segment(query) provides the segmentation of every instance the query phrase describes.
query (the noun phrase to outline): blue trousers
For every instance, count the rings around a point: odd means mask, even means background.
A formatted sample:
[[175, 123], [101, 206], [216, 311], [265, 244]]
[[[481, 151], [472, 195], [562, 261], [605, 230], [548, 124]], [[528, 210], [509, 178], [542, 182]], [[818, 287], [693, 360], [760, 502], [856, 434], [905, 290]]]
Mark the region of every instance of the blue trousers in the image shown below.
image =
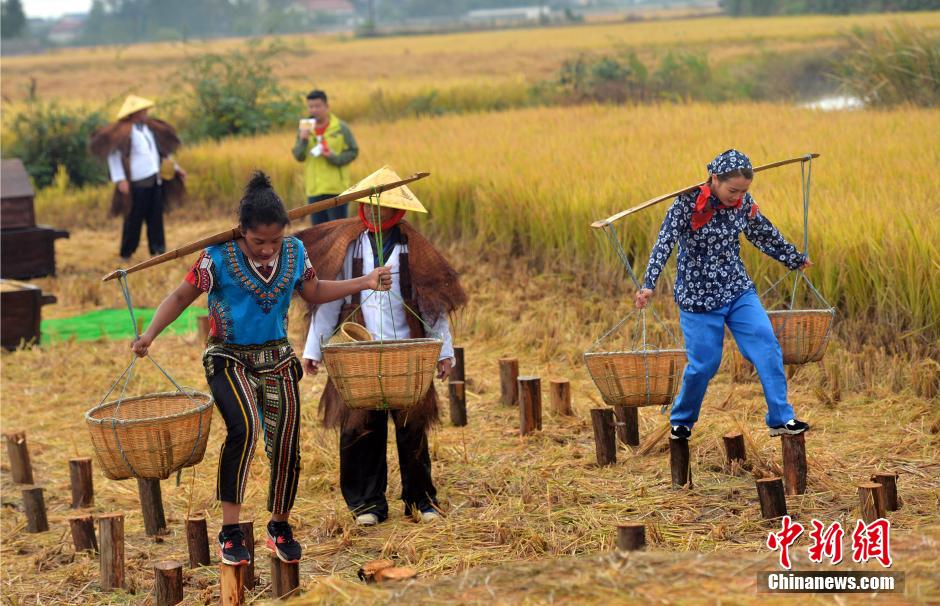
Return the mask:
[[[311, 224], [316, 225], [339, 219], [343, 219], [347, 217], [347, 208], [348, 204], [344, 204], [339, 206], [316, 212], [311, 215]], [[308, 197], [308, 204], [310, 204], [335, 197], [340, 194], [324, 194], [322, 195], [312, 196]]]
[[781, 350], [768, 317], [756, 293], [750, 289], [729, 304], [711, 311], [702, 313], [680, 311], [680, 325], [683, 332], [688, 359], [681, 388], [671, 411], [670, 421], [672, 425], [683, 425], [691, 428], [698, 419], [704, 396], [709, 382], [719, 368], [722, 356], [725, 324], [729, 328], [743, 356], [754, 365], [762, 385], [768, 409], [766, 420], [767, 426], [778, 426], [796, 417], [787, 399], [787, 385]]

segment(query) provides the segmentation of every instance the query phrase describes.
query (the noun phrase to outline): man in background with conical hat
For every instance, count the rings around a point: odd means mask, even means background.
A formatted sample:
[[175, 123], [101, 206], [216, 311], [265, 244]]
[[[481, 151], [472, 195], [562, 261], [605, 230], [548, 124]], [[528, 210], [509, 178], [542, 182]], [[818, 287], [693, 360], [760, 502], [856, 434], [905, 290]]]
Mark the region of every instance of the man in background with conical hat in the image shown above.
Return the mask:
[[148, 116], [148, 110], [154, 106], [153, 101], [129, 94], [116, 117], [116, 121], [99, 129], [92, 135], [89, 146], [92, 153], [107, 162], [111, 179], [116, 184], [110, 210], [111, 217], [121, 215], [124, 219], [119, 255], [127, 261], [138, 248], [143, 222], [147, 223], [147, 235], [150, 254], [157, 255], [166, 251], [163, 221], [164, 209], [182, 201], [186, 173], [171, 157], [181, 143], [173, 127], [165, 122]]
[[[410, 224], [402, 220], [406, 212], [428, 212], [410, 190], [404, 186], [359, 203], [358, 216], [317, 225], [298, 233], [318, 274], [342, 279], [362, 275], [383, 263], [391, 270], [393, 281], [390, 295], [366, 290], [344, 299], [318, 306], [313, 314], [303, 358], [304, 372], [316, 375], [322, 362], [321, 339], [328, 340], [342, 322], [351, 321], [365, 326], [374, 338], [386, 340], [437, 336], [444, 342], [438, 364], [438, 378], [446, 379], [455, 363], [448, 316], [468, 301], [456, 272], [440, 252]], [[332, 381], [328, 380], [319, 404], [325, 426], [340, 429], [340, 486], [345, 500], [359, 525], [372, 526], [388, 518], [386, 445], [389, 410], [349, 409]], [[428, 446], [427, 430], [439, 417], [436, 392], [432, 385], [424, 399], [411, 409], [390, 411], [395, 427], [405, 513], [428, 523], [439, 517]], [[401, 179], [394, 172], [384, 167], [352, 188], [356, 190]], [[409, 310], [419, 313], [420, 319]]]

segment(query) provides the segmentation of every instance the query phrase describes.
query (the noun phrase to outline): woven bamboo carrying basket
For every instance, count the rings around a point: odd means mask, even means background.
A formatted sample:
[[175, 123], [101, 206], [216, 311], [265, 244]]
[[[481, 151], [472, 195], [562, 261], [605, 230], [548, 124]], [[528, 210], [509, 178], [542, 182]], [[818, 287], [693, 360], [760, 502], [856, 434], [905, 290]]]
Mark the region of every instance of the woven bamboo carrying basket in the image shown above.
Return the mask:
[[119, 480], [133, 477], [144, 479], [165, 479], [178, 470], [199, 463], [204, 457], [212, 418], [213, 398], [208, 394], [192, 390], [181, 392], [156, 393], [102, 403], [86, 413], [85, 418], [100, 466], [108, 479]]
[[835, 313], [835, 309], [812, 309], [808, 310], [781, 310], [767, 312], [782, 351], [784, 364], [804, 364], [821, 360], [826, 351], [829, 341]]
[[348, 406], [357, 409], [410, 409], [425, 397], [433, 380], [443, 343], [439, 339], [422, 338], [415, 339], [336, 343], [331, 341], [322, 347], [323, 362], [332, 381]]
[[685, 349], [663, 349], [661, 350], [649, 350], [585, 353], [584, 357], [587, 368], [606, 404], [613, 406], [639, 407], [648, 406], [661, 406], [671, 404], [678, 390], [686, 360]]

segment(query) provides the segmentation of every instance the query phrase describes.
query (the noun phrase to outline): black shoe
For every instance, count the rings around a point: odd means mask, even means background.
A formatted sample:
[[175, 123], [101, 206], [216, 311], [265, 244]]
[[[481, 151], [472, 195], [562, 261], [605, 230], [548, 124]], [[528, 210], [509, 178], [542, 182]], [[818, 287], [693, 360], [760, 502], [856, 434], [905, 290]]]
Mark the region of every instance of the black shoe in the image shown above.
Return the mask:
[[278, 522], [271, 520], [267, 526], [267, 548], [273, 552], [281, 561], [288, 563], [294, 563], [299, 562], [302, 554], [302, 549], [300, 544], [293, 539], [291, 525], [286, 522]]
[[794, 419], [790, 419], [786, 424], [775, 426], [769, 428], [769, 436], [791, 435], [795, 435], [808, 431], [810, 427], [807, 423]]
[[251, 563], [251, 556], [244, 543], [244, 535], [241, 529], [236, 525], [234, 527], [228, 528], [224, 527], [219, 535], [219, 545], [220, 547], [219, 556], [223, 564], [234, 566], [247, 565]]
[[673, 439], [681, 439], [688, 440], [691, 436], [691, 429], [683, 425], [674, 425], [671, 427], [670, 438]]

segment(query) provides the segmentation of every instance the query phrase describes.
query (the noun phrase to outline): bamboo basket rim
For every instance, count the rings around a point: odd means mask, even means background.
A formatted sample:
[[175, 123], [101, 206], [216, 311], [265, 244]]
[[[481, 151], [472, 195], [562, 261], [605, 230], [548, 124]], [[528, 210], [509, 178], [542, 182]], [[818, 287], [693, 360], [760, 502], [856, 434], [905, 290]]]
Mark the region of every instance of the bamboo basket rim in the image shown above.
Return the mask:
[[361, 350], [381, 348], [390, 346], [394, 348], [403, 348], [410, 345], [421, 344], [439, 343], [443, 344], [443, 340], [431, 338], [416, 338], [414, 339], [406, 339], [382, 340], [364, 341], [346, 342], [328, 343], [323, 346], [322, 350], [333, 349], [350, 349]]
[[582, 355], [585, 357], [589, 357], [610, 356], [627, 354], [647, 356], [658, 354], [664, 354], [687, 353], [687, 349], [681, 348], [683, 349], [661, 349], [639, 350], [627, 350], [599, 352], [586, 352]]
[[792, 310], [794, 309], [778, 310], [767, 310], [768, 315], [792, 315], [803, 314], [810, 315], [808, 314], [821, 315], [834, 315], [836, 312], [836, 308], [832, 307], [828, 308], [806, 309]]
[[[210, 394], [187, 387], [185, 391], [159, 392], [144, 394], [121, 400], [113, 400], [99, 404], [85, 413], [85, 419], [88, 424], [116, 426], [133, 425], [178, 419], [198, 413], [202, 413], [213, 405], [214, 399]], [[201, 397], [207, 399], [203, 404], [199, 404], [190, 409], [168, 415], [130, 419], [119, 419], [112, 416], [97, 418], [92, 414], [109, 407], [115, 407], [122, 403], [169, 396]]]

